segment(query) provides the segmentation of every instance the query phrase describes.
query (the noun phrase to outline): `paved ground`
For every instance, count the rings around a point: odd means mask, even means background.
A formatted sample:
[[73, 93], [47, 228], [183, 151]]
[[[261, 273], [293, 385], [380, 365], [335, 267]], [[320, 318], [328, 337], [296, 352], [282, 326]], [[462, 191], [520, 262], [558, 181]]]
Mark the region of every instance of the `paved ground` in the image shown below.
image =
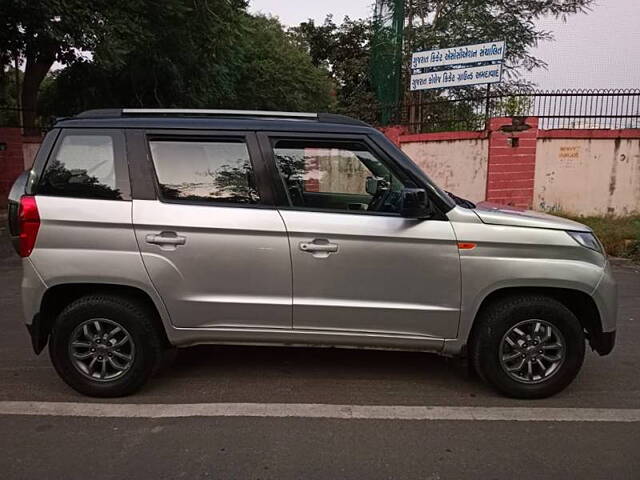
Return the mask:
[[[462, 363], [427, 354], [339, 350], [215, 347], [198, 347], [182, 351], [173, 363], [136, 396], [110, 402], [120, 404], [153, 404], [146, 407], [121, 405], [122, 411], [139, 413], [115, 415], [119, 417], [0, 415], [0, 478], [256, 478], [419, 478], [423, 479], [474, 478], [640, 478], [640, 422], [527, 421], [526, 413], [517, 421], [450, 420], [446, 415], [439, 420], [402, 420], [394, 417], [401, 406], [473, 407], [469, 412], [504, 412], [515, 406], [522, 411], [552, 407], [560, 419], [569, 420], [577, 409], [593, 409], [595, 417], [610, 415], [616, 417], [640, 408], [640, 268], [624, 263], [615, 268], [620, 287], [619, 341], [613, 355], [602, 358], [590, 353], [580, 376], [570, 388], [554, 398], [533, 402], [508, 400], [497, 395], [469, 375]], [[0, 405], [8, 401], [73, 402], [85, 410], [97, 401], [76, 395], [57, 378], [45, 353], [36, 358], [31, 351], [20, 313], [19, 288], [20, 263], [0, 240]], [[269, 404], [303, 404], [396, 406], [390, 416], [366, 418], [280, 418], [270, 415], [221, 417], [217, 415], [186, 418], [134, 418], [168, 404], [173, 410], [192, 403]]]

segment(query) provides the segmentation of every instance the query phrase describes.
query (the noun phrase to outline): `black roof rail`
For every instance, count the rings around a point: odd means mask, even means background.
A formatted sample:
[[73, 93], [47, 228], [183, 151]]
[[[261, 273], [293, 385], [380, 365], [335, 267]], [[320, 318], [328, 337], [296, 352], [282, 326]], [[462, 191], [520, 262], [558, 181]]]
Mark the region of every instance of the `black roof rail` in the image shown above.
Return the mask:
[[313, 120], [328, 123], [344, 124], [362, 126], [370, 126], [364, 122], [344, 115], [325, 113], [290, 112], [272, 111], [250, 110], [210, 109], [147, 108], [115, 108], [111, 109], [94, 109], [85, 111], [76, 115], [75, 118], [116, 118], [142, 116], [171, 116], [204, 117], [270, 118], [281, 119]]
[[331, 123], [344, 124], [359, 126], [365, 126], [369, 127], [372, 126], [362, 121], [345, 115], [328, 113], [318, 113], [318, 120], [321, 122]]

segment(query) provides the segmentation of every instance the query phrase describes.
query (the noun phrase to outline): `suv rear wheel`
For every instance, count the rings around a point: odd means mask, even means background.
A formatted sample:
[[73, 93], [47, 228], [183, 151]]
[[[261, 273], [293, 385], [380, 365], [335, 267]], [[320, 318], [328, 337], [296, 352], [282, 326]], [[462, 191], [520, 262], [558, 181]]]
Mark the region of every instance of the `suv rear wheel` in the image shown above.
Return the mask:
[[74, 389], [86, 395], [98, 397], [114, 397], [128, 395], [139, 389], [151, 376], [159, 363], [163, 354], [162, 338], [151, 320], [152, 313], [145, 306], [134, 300], [116, 296], [98, 295], [91, 295], [80, 298], [69, 305], [60, 313], [55, 322], [49, 345], [49, 351], [54, 367], [63, 380]]
[[558, 301], [550, 297], [534, 295], [508, 298], [495, 302], [481, 313], [470, 346], [471, 359], [473, 366], [480, 376], [498, 391], [511, 397], [531, 399], [548, 397], [566, 388], [576, 377], [583, 363], [585, 352], [585, 336], [579, 321], [571, 311]]

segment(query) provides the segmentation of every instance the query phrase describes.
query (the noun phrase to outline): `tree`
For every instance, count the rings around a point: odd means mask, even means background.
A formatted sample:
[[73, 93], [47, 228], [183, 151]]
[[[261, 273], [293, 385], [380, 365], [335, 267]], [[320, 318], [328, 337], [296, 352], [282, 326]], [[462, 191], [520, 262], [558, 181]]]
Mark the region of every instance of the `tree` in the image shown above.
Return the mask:
[[24, 75], [22, 83], [21, 100], [25, 133], [31, 133], [35, 128], [38, 91], [45, 77], [55, 62], [67, 64], [76, 59], [80, 51], [96, 49], [97, 45], [117, 32], [132, 29], [132, 24], [139, 17], [130, 14], [137, 5], [136, 0], [95, 0], [88, 2], [81, 0], [0, 0], [0, 66], [4, 70], [12, 59], [19, 58], [24, 62]]
[[[508, 45], [506, 60], [507, 81], [497, 88], [505, 91], [532, 86], [521, 78], [522, 71], [545, 67], [546, 63], [532, 55], [531, 50], [538, 42], [553, 39], [552, 33], [538, 28], [535, 21], [545, 16], [552, 15], [565, 19], [574, 14], [588, 11], [594, 0], [378, 0], [376, 11], [381, 13], [371, 21], [352, 21], [347, 18], [341, 25], [336, 25], [330, 15], [321, 26], [309, 20], [292, 29], [291, 34], [310, 53], [313, 63], [329, 70], [337, 85], [338, 110], [350, 113], [368, 121], [380, 121], [377, 109], [386, 109], [385, 100], [374, 90], [383, 77], [391, 75], [389, 68], [380, 76], [380, 62], [393, 62], [393, 56], [399, 53], [403, 67], [400, 82], [401, 91], [407, 91], [411, 72], [409, 59], [412, 52], [505, 39]], [[394, 11], [399, 8], [404, 19], [402, 50], [396, 50], [392, 44], [395, 40]], [[479, 89], [470, 87], [448, 92], [449, 96], [461, 98], [476, 94]], [[470, 105], [456, 104], [458, 118], [473, 114]], [[432, 91], [419, 94], [424, 101], [437, 98], [441, 93]], [[387, 115], [398, 122], [400, 112]]]
[[[587, 12], [594, 0], [466, 0], [462, 1], [426, 0], [402, 0], [405, 17], [403, 59], [404, 66], [402, 84], [406, 92], [411, 72], [410, 61], [411, 52], [500, 40], [506, 40], [507, 45], [504, 68], [505, 72], [503, 82], [493, 87], [495, 91], [505, 93], [532, 88], [533, 84], [521, 78], [524, 71], [546, 67], [546, 63], [534, 56], [531, 51], [540, 41], [553, 40], [553, 33], [537, 28], [537, 21], [544, 16], [555, 16], [566, 20], [570, 15]], [[445, 105], [438, 103], [442, 97], [442, 90], [432, 90], [412, 93], [404, 105], [411, 122], [416, 122], [431, 129], [447, 129], [454, 125], [476, 125], [484, 123], [478, 114], [478, 107], [485, 102], [480, 98], [485, 95], [484, 85], [452, 89], [446, 92], [448, 99], [473, 99]], [[398, 8], [395, 0], [379, 0], [391, 10]], [[417, 103], [427, 103], [426, 107], [406, 107]], [[451, 112], [448, 107], [455, 108], [458, 112]]]
[[287, 35], [282, 26], [276, 19], [262, 16], [247, 16], [246, 21], [247, 34], [240, 46], [241, 53], [235, 65], [239, 77], [235, 89], [235, 96], [228, 100], [234, 108], [297, 110], [308, 111], [325, 111], [331, 108], [333, 103], [332, 84], [325, 70], [316, 67], [307, 53]]
[[[552, 33], [538, 28], [536, 23], [541, 17], [554, 16], [566, 20], [570, 15], [587, 12], [595, 0], [514, 0], [510, 1], [498, 0], [404, 0], [406, 20], [405, 25], [405, 55], [420, 49], [434, 49], [503, 39], [507, 41], [506, 67], [511, 77], [517, 79], [522, 71], [545, 67], [546, 63], [531, 54], [530, 49], [542, 41], [554, 39]], [[392, 0], [378, 0], [393, 9], [396, 2]]]
[[330, 60], [337, 43], [337, 27], [333, 20], [333, 15], [327, 15], [322, 25], [317, 26], [313, 18], [301, 23], [297, 26], [289, 29], [289, 32], [292, 38], [309, 53], [313, 65], [330, 70], [332, 64]]
[[13, 66], [8, 68], [0, 68], [0, 125], [16, 126], [20, 126], [19, 105], [19, 97], [18, 87], [22, 82], [23, 73], [18, 68], [17, 72]]
[[50, 114], [68, 115], [90, 108], [132, 106], [141, 107], [238, 108], [258, 109], [325, 110], [332, 104], [331, 83], [325, 72], [313, 66], [308, 55], [286, 36], [278, 20], [248, 15], [241, 6], [234, 10], [212, 9], [215, 3], [227, 4], [226, 0], [211, 0], [207, 3], [176, 0], [190, 6], [173, 11], [171, 15], [164, 10], [152, 15], [142, 26], [143, 38], [130, 38], [128, 52], [114, 56], [106, 46], [95, 51], [92, 60], [80, 59], [56, 74], [50, 88], [43, 92], [43, 111]]
[[309, 53], [312, 62], [319, 67], [325, 69], [334, 81], [336, 92], [336, 112], [357, 117], [366, 121], [375, 122], [376, 106], [376, 101], [372, 91], [370, 71], [370, 61], [372, 28], [370, 20], [355, 20], [345, 17], [342, 24], [338, 26], [333, 21], [333, 17], [329, 14], [322, 25], [318, 25], [311, 19], [293, 28], [289, 32], [292, 38]]

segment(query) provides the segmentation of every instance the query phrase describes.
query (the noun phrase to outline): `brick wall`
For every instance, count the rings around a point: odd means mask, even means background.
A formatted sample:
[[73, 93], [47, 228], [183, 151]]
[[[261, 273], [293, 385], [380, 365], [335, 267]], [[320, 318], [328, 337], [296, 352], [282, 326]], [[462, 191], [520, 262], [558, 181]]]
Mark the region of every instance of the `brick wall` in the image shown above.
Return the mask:
[[488, 156], [486, 201], [520, 207], [531, 208], [533, 204], [536, 163], [536, 149], [538, 130], [538, 119], [534, 117], [528, 117], [519, 123], [510, 118], [494, 118], [490, 120], [489, 152]]
[[23, 150], [22, 134], [20, 128], [0, 128], [0, 209], [5, 209], [7, 205], [7, 197], [12, 184], [24, 169]]

